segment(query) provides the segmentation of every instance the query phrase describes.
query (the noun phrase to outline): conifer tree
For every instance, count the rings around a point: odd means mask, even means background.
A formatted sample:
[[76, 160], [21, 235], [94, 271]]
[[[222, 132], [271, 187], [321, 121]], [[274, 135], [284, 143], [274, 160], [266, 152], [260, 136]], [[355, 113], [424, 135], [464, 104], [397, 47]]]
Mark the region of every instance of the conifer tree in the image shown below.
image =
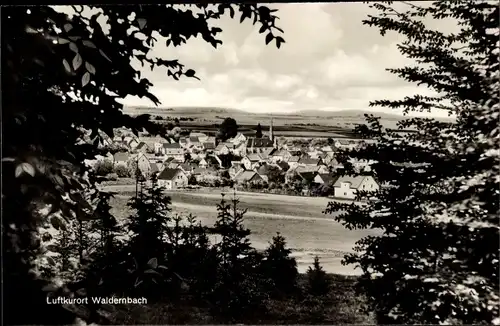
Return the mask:
[[262, 128], [259, 122], [256, 128], [256, 130], [255, 137], [258, 138], [262, 138], [263, 134], [262, 132]]
[[170, 212], [171, 198], [164, 194], [164, 188], [158, 185], [157, 177], [152, 175], [150, 185], [146, 185], [145, 181], [139, 181], [139, 192], [137, 197], [130, 200], [128, 206], [135, 211], [130, 217], [126, 226], [131, 236], [128, 244], [130, 253], [137, 261], [139, 266], [143, 265], [152, 258], [156, 258], [160, 262], [164, 261], [167, 253], [168, 245], [166, 238], [170, 233], [170, 229], [168, 224], [171, 220]]
[[229, 204], [224, 198], [224, 194], [222, 194], [222, 198], [220, 203], [217, 207], [218, 211], [218, 216], [215, 224], [214, 231], [221, 236], [221, 242], [216, 246], [220, 264], [217, 274], [217, 279], [211, 299], [217, 314], [226, 320], [232, 322], [243, 319], [251, 313], [255, 313], [262, 308], [263, 301], [261, 287], [261, 279], [257, 272], [255, 249], [251, 246], [249, 237], [250, 231], [243, 226], [243, 220], [246, 209], [242, 210], [238, 208], [239, 200], [235, 195]]
[[290, 249], [286, 247], [286, 239], [278, 232], [276, 236], [274, 236], [269, 246], [264, 253], [265, 259], [262, 263], [263, 272], [265, 276], [271, 280], [275, 293], [288, 295], [292, 293], [296, 290], [296, 283], [298, 274], [296, 258], [290, 257], [291, 251]]
[[[326, 212], [345, 211], [335, 219], [344, 223], [347, 228], [380, 228], [384, 235], [367, 237], [358, 242], [356, 249], [358, 253], [346, 256], [346, 263], [359, 265], [364, 272], [360, 284], [377, 316], [380, 323], [500, 323], [498, 318], [500, 305], [498, 289], [499, 265], [499, 203], [498, 199], [499, 177], [499, 128], [498, 124], [499, 98], [498, 52], [499, 12], [498, 4], [484, 1], [439, 1], [426, 5], [405, 3], [406, 9], [397, 9], [385, 4], [372, 4], [380, 13], [369, 17], [364, 23], [378, 28], [383, 36], [388, 31], [398, 32], [407, 38], [398, 47], [401, 53], [416, 61], [416, 66], [388, 70], [408, 81], [425, 85], [437, 93], [432, 96], [417, 95], [399, 100], [376, 100], [369, 105], [402, 109], [406, 111], [444, 110], [454, 115], [456, 121], [444, 122], [429, 118], [408, 118], [399, 124], [399, 129], [412, 129], [416, 131], [402, 136], [383, 127], [377, 117], [369, 116], [367, 128], [357, 128], [378, 142], [357, 151], [349, 152], [348, 156], [375, 160], [372, 170], [383, 186], [376, 196], [377, 201], [370, 201], [364, 206], [330, 204]], [[456, 22], [461, 28], [455, 32], [447, 33], [427, 27], [422, 18]]]
[[331, 281], [326, 273], [320, 264], [319, 257], [315, 256], [313, 266], [308, 268], [307, 274], [308, 284], [308, 293], [314, 296], [324, 296], [328, 294], [330, 289]]

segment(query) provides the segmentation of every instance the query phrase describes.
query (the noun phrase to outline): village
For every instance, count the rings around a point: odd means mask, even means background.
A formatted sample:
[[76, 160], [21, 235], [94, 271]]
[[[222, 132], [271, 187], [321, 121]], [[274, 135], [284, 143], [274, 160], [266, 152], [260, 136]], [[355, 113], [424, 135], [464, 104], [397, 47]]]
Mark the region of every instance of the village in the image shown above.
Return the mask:
[[376, 191], [381, 187], [370, 171], [371, 162], [351, 161], [357, 175], [340, 175], [344, 166], [337, 161], [336, 154], [340, 149], [353, 149], [370, 141], [362, 140], [298, 138], [274, 137], [272, 120], [268, 132], [263, 133], [261, 137], [249, 136], [239, 132], [233, 137], [222, 141], [205, 133], [192, 131], [185, 135], [170, 138], [154, 137], [143, 133], [138, 136], [125, 130], [119, 130], [113, 140], [103, 132], [100, 147], [109, 150], [108, 154], [87, 162], [94, 167], [97, 173], [109, 180], [115, 181], [120, 179], [131, 182], [137, 177], [149, 180], [152, 174], [156, 174], [159, 184], [168, 190], [191, 189], [202, 187], [233, 187], [240, 190], [306, 196], [322, 196], [345, 200], [354, 200], [358, 191]]

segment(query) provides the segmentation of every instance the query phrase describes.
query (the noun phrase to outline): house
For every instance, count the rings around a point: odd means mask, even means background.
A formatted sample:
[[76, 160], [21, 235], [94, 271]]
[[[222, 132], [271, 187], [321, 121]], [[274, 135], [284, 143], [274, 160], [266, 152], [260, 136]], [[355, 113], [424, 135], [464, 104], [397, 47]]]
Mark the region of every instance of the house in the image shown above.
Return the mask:
[[190, 138], [193, 137], [197, 138], [200, 143], [204, 143], [207, 142], [209, 137], [205, 133], [197, 132], [191, 132], [189, 135]]
[[371, 176], [340, 176], [334, 184], [334, 196], [337, 198], [347, 199], [354, 200], [358, 191], [377, 191], [380, 187], [376, 180]]
[[227, 140], [227, 141], [232, 143], [236, 146], [240, 145], [241, 144], [246, 142], [247, 141], [247, 137], [240, 132], [238, 132], [236, 136]]
[[190, 146], [198, 150], [202, 150], [203, 148], [202, 142], [200, 142], [199, 138], [195, 136], [189, 136], [189, 138], [187, 139]]
[[299, 172], [297, 173], [300, 178], [307, 184], [309, 184], [313, 183], [314, 180], [317, 174], [318, 173], [313, 171], [309, 171], [307, 172]]
[[180, 161], [184, 162], [184, 152], [179, 143], [166, 143], [164, 144], [163, 145], [163, 151], [164, 155], [168, 157], [172, 157], [177, 160]]
[[241, 156], [246, 154], [246, 142], [242, 142], [238, 144], [235, 144], [233, 148], [232, 149], [232, 153], [237, 156]]
[[179, 168], [185, 172], [188, 176], [192, 174], [196, 167], [196, 165], [192, 163], [183, 163], [179, 165], [178, 164], [178, 169]]
[[216, 148], [214, 143], [208, 142], [204, 142], [202, 145], [205, 151], [214, 151], [215, 149]]
[[148, 177], [155, 174], [159, 173], [160, 171], [159, 167], [157, 163], [150, 163], [150, 166], [148, 175], [147, 175]]
[[288, 171], [290, 167], [289, 164], [284, 161], [280, 161], [276, 163], [275, 162], [275, 166], [277, 166], [280, 170], [284, 171]]
[[262, 160], [262, 159], [259, 154], [249, 154], [242, 159], [241, 162], [245, 167], [247, 170], [251, 170], [259, 164]]
[[217, 155], [228, 155], [230, 152], [229, 148], [226, 144], [222, 143], [223, 144], [220, 144], [215, 148], [214, 153]]
[[315, 159], [319, 158], [322, 153], [323, 155], [323, 152], [316, 149], [313, 149], [309, 151], [308, 150], [307, 154], [310, 158]]
[[275, 162], [285, 161], [285, 162], [289, 160], [291, 157], [291, 156], [290, 152], [285, 149], [280, 149], [282, 150], [277, 150], [272, 153], [271, 158], [272, 162], [277, 163]]
[[337, 177], [332, 174], [326, 173], [318, 173], [315, 177], [313, 181], [314, 183], [329, 186], [333, 186], [337, 178]]
[[244, 171], [240, 173], [239, 173], [235, 176], [234, 181], [239, 184], [253, 182], [262, 182], [264, 181], [260, 175], [254, 171]]
[[256, 153], [260, 153], [264, 151], [265, 150], [273, 149], [275, 147], [274, 144], [273, 140], [272, 140], [268, 138], [258, 138], [252, 137], [247, 139], [246, 146], [246, 152], [247, 154]]
[[192, 175], [194, 175], [198, 183], [202, 181], [209, 182], [213, 181], [212, 182], [217, 179], [219, 179], [218, 173], [216, 172], [218, 171], [211, 167], [204, 168], [198, 167], [193, 170]]
[[208, 167], [208, 163], [206, 159], [202, 158], [204, 159], [202, 159], [198, 162], [198, 166], [201, 168], [206, 168]]
[[234, 165], [229, 168], [228, 171], [230, 178], [234, 179], [235, 176], [239, 173], [245, 170], [244, 166], [241, 164], [236, 164], [238, 165]]
[[336, 140], [334, 144], [336, 148], [346, 150], [352, 150], [356, 148], [357, 147], [357, 143], [356, 142], [352, 140], [348, 140], [340, 139], [341, 140]]
[[263, 180], [267, 182], [269, 181], [268, 176], [270, 169], [268, 165], [266, 164], [263, 165], [255, 169], [255, 172], [257, 172]]
[[299, 159], [298, 164], [300, 166], [316, 167], [322, 164], [321, 159], [317, 158], [311, 158], [304, 156]]
[[147, 157], [144, 153], [140, 153], [135, 155], [134, 155], [130, 160], [137, 164], [138, 169], [139, 169], [143, 176], [147, 176], [150, 174], [151, 164], [151, 163]]
[[321, 164], [317, 167], [316, 171], [321, 174], [329, 173], [330, 172], [330, 168], [326, 165], [325, 164]]
[[150, 150], [149, 146], [144, 142], [140, 142], [135, 149], [135, 151], [143, 153], [148, 153]]
[[190, 142], [189, 144], [186, 138], [180, 138], [179, 141], [179, 145], [181, 148], [185, 148], [186, 149], [190, 147], [191, 147]]
[[180, 169], [174, 169], [166, 168], [158, 174], [158, 184], [163, 187], [164, 187], [168, 190], [176, 189], [188, 186], [188, 178], [186, 174]]
[[123, 138], [123, 142], [127, 147], [131, 149], [135, 149], [139, 144], [140, 143], [138, 139], [134, 136], [128, 136]]
[[296, 156], [292, 156], [288, 159], [287, 163], [289, 164], [290, 168], [294, 168], [298, 166], [300, 158], [301, 157], [294, 155]]
[[122, 165], [126, 166], [130, 158], [130, 154], [127, 152], [118, 152], [113, 155], [113, 161], [114, 165]]

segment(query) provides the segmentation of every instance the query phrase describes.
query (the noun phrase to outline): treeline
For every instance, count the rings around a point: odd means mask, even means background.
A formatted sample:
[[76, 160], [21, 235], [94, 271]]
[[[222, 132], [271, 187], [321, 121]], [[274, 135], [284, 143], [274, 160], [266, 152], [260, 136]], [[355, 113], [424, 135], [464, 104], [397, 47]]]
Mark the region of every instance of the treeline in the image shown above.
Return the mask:
[[[43, 239], [50, 254], [43, 272], [45, 277], [58, 277], [79, 295], [87, 297], [93, 296], [144, 297], [148, 299], [148, 304], [174, 304], [179, 307], [187, 306], [204, 308], [214, 322], [261, 322], [267, 320], [273, 321], [285, 303], [303, 311], [299, 317], [305, 323], [327, 321], [326, 311], [322, 308], [329, 303], [328, 293], [331, 282], [328, 275], [323, 271], [317, 258], [301, 283], [296, 260], [292, 257], [284, 237], [278, 233], [263, 253], [252, 247], [249, 239], [250, 231], [242, 225], [246, 210], [239, 209], [239, 200], [234, 197], [228, 200], [224, 194], [217, 208], [218, 213], [215, 225], [211, 227], [204, 226], [193, 215], [185, 216], [172, 214], [170, 197], [166, 196], [154, 176], [149, 182], [141, 181], [136, 195], [127, 202], [133, 213], [124, 221], [119, 221], [111, 214], [110, 193], [98, 193], [96, 200], [95, 220], [75, 222], [67, 226], [53, 221], [52, 225], [60, 231], [54, 236], [44, 234]], [[108, 307], [91, 305], [80, 309], [89, 309], [91, 320], [98, 323], [121, 322], [105, 312]], [[219, 238], [217, 242], [210, 241], [212, 236]]]

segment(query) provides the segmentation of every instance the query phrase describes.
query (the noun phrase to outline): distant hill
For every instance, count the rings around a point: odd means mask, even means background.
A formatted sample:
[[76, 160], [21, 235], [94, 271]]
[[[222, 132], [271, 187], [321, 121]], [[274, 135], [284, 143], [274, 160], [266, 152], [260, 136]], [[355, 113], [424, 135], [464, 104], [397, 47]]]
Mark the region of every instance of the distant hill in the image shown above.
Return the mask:
[[[329, 126], [337, 126], [344, 125], [349, 128], [356, 124], [365, 122], [364, 114], [366, 113], [381, 117], [382, 124], [393, 129], [397, 122], [407, 118], [401, 115], [359, 110], [327, 111], [317, 110], [305, 110], [286, 113], [254, 113], [232, 108], [209, 107], [124, 107], [125, 112], [131, 114], [147, 114], [182, 118], [180, 117], [192, 118], [199, 122], [208, 123], [219, 123], [226, 117], [232, 117], [240, 124], [254, 124], [261, 123], [263, 126], [268, 124], [272, 115], [275, 125], [284, 125], [311, 124]], [[442, 118], [441, 121], [450, 121], [451, 119]]]

